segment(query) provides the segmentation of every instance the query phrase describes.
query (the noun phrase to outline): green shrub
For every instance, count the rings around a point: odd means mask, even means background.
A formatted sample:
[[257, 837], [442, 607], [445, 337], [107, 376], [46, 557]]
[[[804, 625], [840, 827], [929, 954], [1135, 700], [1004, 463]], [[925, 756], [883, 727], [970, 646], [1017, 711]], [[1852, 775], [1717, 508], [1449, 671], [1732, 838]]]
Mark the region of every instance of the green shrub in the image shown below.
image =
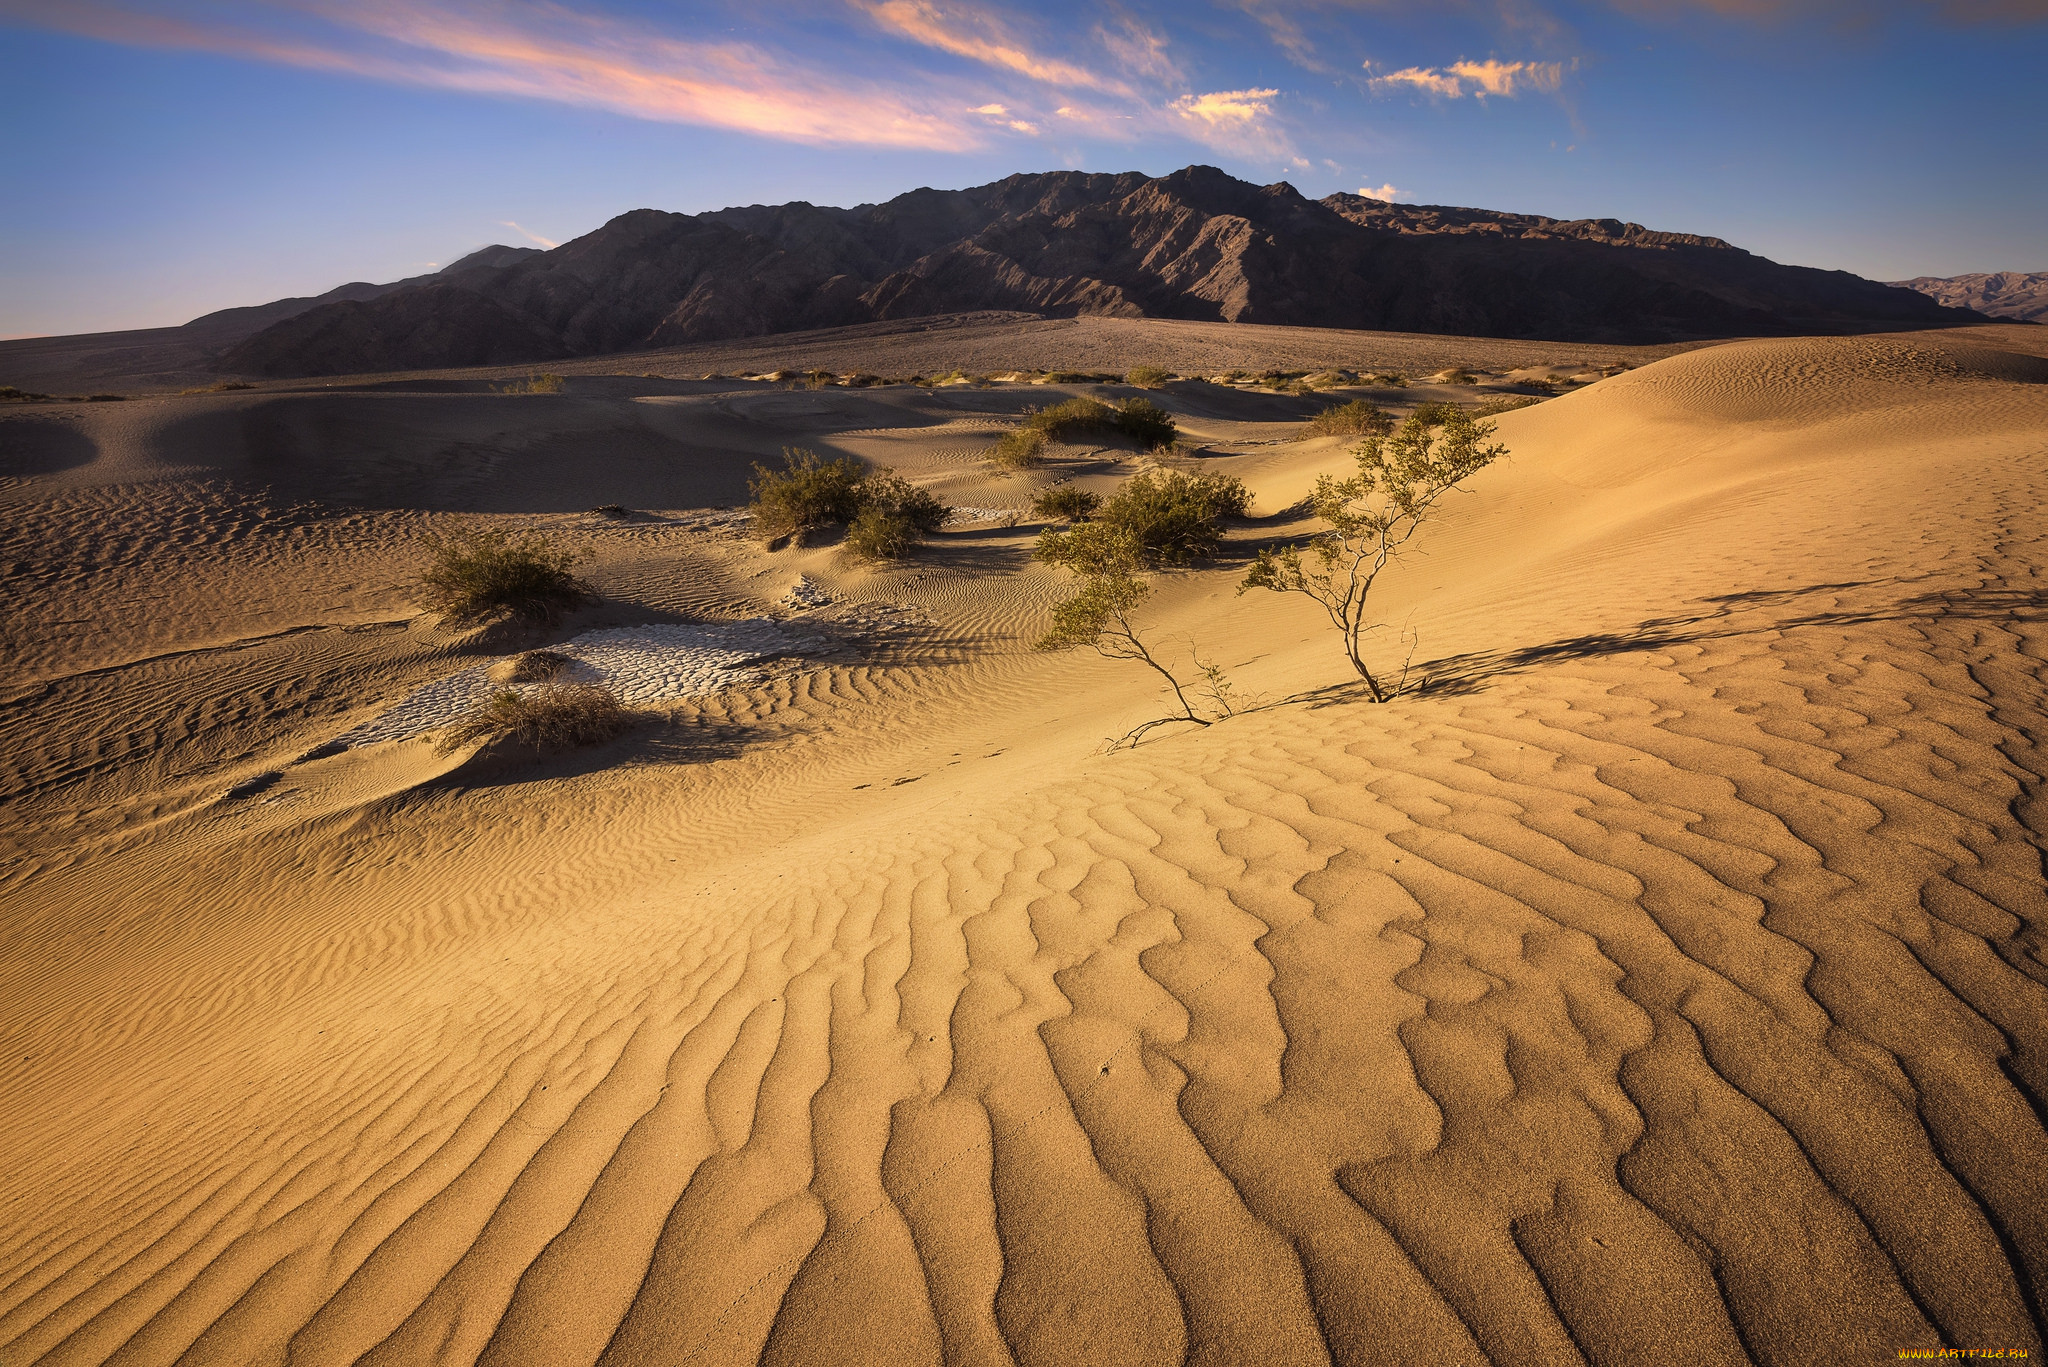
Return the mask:
[[1472, 416], [1482, 419], [1521, 409], [1543, 402], [1543, 398], [1532, 395], [1510, 395], [1490, 399], [1478, 405], [1473, 411]]
[[593, 684], [549, 684], [525, 693], [510, 688], [495, 693], [444, 732], [437, 748], [448, 754], [474, 741], [506, 739], [525, 743], [543, 751], [558, 751], [611, 740], [632, 726], [633, 717], [608, 690]]
[[1148, 399], [1132, 397], [1117, 405], [1114, 423], [1120, 433], [1144, 449], [1151, 449], [1172, 444], [1177, 437], [1177, 426], [1171, 415]]
[[870, 477], [862, 486], [863, 506], [850, 524], [845, 542], [846, 549], [857, 558], [872, 560], [903, 559], [913, 553], [924, 536], [938, 530], [952, 511], [927, 491], [887, 472]]
[[1041, 432], [1050, 440], [1067, 442], [1088, 436], [1120, 435], [1147, 449], [1170, 444], [1178, 433], [1173, 417], [1148, 399], [1134, 396], [1114, 406], [1092, 398], [1080, 397], [1028, 414], [1022, 428]]
[[501, 394], [553, 394], [562, 392], [566, 383], [563, 376], [550, 373], [529, 375], [526, 379], [495, 387], [495, 392]]
[[505, 613], [534, 620], [550, 620], [589, 595], [590, 589], [571, 573], [579, 557], [534, 532], [516, 536], [502, 529], [477, 529], [444, 536], [430, 533], [421, 538], [431, 560], [415, 586], [420, 604], [459, 620]]
[[1028, 413], [1023, 424], [1023, 430], [1040, 432], [1047, 439], [1064, 442], [1113, 430], [1114, 410], [1098, 399], [1080, 397]]
[[920, 534], [936, 533], [953, 511], [929, 492], [888, 471], [882, 471], [871, 475], [864, 481], [861, 490], [862, 511], [877, 509], [904, 518]]
[[1157, 367], [1145, 365], [1131, 367], [1124, 375], [1125, 383], [1138, 388], [1153, 389], [1163, 387], [1173, 379], [1171, 373]]
[[1047, 528], [1034, 552], [1039, 560], [1090, 574], [1086, 566], [1099, 548], [1113, 543], [1133, 545], [1148, 562], [1175, 566], [1213, 553], [1221, 541], [1221, 518], [1245, 513], [1251, 497], [1242, 482], [1233, 477], [1156, 469], [1136, 474], [1094, 512], [1093, 520], [1064, 533]]
[[1041, 519], [1075, 522], [1086, 520], [1099, 509], [1103, 501], [1100, 495], [1069, 484], [1058, 484], [1042, 490], [1035, 496], [1031, 506], [1032, 513]]
[[905, 558], [914, 550], [918, 540], [916, 530], [906, 516], [878, 507], [870, 507], [861, 511], [849, 526], [844, 544], [847, 551], [859, 559], [870, 560], [893, 560]]
[[1393, 430], [1393, 419], [1370, 401], [1355, 400], [1348, 403], [1327, 408], [1310, 419], [1303, 430], [1304, 437], [1389, 435]]
[[1016, 471], [1042, 464], [1046, 439], [1045, 431], [1027, 427], [1012, 430], [1003, 434], [990, 456], [991, 463], [1001, 470]]
[[850, 522], [861, 510], [861, 487], [868, 475], [867, 467], [849, 456], [826, 462], [806, 448], [784, 448], [784, 467], [779, 471], [756, 464], [756, 478], [748, 483], [753, 498], [749, 507], [755, 535], [767, 541], [786, 536], [800, 538], [816, 528]]

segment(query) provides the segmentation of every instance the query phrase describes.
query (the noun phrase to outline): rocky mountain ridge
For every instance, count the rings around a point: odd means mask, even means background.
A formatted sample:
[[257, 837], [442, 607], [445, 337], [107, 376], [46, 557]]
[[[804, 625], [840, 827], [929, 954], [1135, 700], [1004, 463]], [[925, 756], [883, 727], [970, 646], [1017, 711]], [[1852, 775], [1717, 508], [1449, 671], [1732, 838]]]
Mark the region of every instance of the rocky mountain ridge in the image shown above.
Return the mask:
[[1261, 188], [1197, 165], [1163, 177], [1066, 171], [1018, 175], [962, 191], [916, 190], [880, 204], [843, 209], [796, 203], [687, 214], [635, 209], [558, 248], [299, 308], [226, 349], [217, 366], [229, 374], [296, 376], [540, 361], [947, 313], [1002, 309], [1051, 316], [1104, 315], [1609, 342], [1946, 326], [1978, 317], [1851, 274], [1777, 265], [1712, 237], [1650, 231], [1640, 225], [1396, 204], [1345, 194], [1310, 201], [1285, 182]]

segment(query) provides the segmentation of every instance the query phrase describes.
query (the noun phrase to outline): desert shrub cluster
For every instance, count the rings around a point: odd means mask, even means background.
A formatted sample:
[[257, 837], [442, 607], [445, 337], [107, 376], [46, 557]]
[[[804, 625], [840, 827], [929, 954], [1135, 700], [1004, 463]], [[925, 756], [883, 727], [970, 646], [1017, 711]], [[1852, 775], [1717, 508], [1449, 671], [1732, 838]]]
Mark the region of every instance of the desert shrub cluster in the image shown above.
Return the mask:
[[502, 385], [494, 386], [494, 392], [501, 394], [554, 394], [562, 392], [566, 383], [564, 376], [551, 373], [539, 373]]
[[1303, 436], [1308, 437], [1357, 436], [1385, 436], [1393, 431], [1393, 422], [1390, 416], [1367, 400], [1356, 400], [1329, 408], [1313, 416], [1305, 426]]
[[181, 396], [201, 395], [255, 389], [254, 383], [228, 380], [221, 380], [209, 385], [184, 389], [179, 392]]
[[782, 469], [757, 465], [750, 508], [756, 536], [772, 541], [787, 537], [801, 541], [810, 533], [828, 526], [847, 525], [846, 547], [850, 553], [865, 559], [895, 559], [910, 554], [923, 537], [938, 530], [952, 511], [931, 494], [887, 470], [874, 470], [849, 456], [826, 462], [807, 449], [785, 449]]
[[1134, 387], [1149, 389], [1162, 388], [1174, 378], [1171, 373], [1158, 367], [1147, 365], [1139, 365], [1131, 368], [1124, 373], [1124, 382]]
[[923, 537], [937, 531], [951, 511], [932, 494], [889, 472], [872, 475], [863, 483], [863, 505], [850, 524], [845, 543], [847, 550], [858, 557], [871, 560], [897, 560], [912, 553]]
[[516, 535], [504, 529], [477, 529], [444, 535], [429, 533], [421, 539], [430, 561], [416, 583], [416, 598], [424, 606], [460, 620], [507, 614], [533, 620], [550, 620], [589, 595], [590, 590], [572, 572], [579, 557], [535, 532]]
[[1126, 547], [1143, 562], [1156, 565], [1181, 565], [1213, 554], [1221, 540], [1223, 517], [1243, 515], [1251, 499], [1243, 483], [1234, 477], [1155, 468], [1132, 477], [1090, 513], [1088, 520], [1064, 532], [1049, 528], [1042, 534], [1034, 555], [1043, 562], [1068, 568], [1083, 576], [1114, 547]]
[[1103, 501], [1100, 495], [1069, 484], [1058, 484], [1042, 490], [1034, 497], [1031, 507], [1033, 514], [1041, 519], [1073, 522], [1086, 520], [1099, 509]]
[[1022, 427], [1004, 433], [988, 458], [1000, 470], [1011, 472], [1032, 467], [1042, 463], [1046, 441], [1045, 431], [1036, 428]]
[[848, 523], [861, 511], [862, 489], [870, 471], [862, 462], [847, 456], [826, 462], [806, 448], [786, 448], [781, 470], [756, 464], [756, 478], [748, 483], [753, 498], [750, 506], [755, 534], [765, 540], [804, 536], [815, 529]]
[[547, 684], [526, 692], [513, 689], [499, 690], [442, 733], [438, 749], [448, 754], [476, 741], [509, 740], [549, 753], [603, 742], [617, 737], [632, 726], [633, 716], [608, 690], [594, 684]]
[[1173, 417], [1148, 399], [1135, 396], [1113, 405], [1092, 398], [1078, 397], [1028, 414], [1021, 430], [1038, 432], [1052, 441], [1072, 442], [1092, 437], [1120, 436], [1146, 450], [1172, 444], [1178, 432]]

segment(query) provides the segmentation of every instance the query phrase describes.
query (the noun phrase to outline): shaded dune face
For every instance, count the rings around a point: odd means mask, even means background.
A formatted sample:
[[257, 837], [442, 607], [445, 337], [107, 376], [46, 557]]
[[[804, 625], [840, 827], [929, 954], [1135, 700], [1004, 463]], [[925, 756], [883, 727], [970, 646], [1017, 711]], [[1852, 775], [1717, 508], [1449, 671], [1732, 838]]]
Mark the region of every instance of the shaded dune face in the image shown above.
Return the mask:
[[[59, 627], [99, 604], [91, 581], [38, 580], [77, 605], [24, 641], [21, 713], [52, 734], [148, 705], [168, 709], [153, 756], [99, 755], [95, 777], [36, 787], [33, 737], [17, 722], [9, 788], [40, 834], [1, 871], [0, 1359], [56, 1363], [1869, 1363], [1944, 1344], [2040, 1350], [2048, 1255], [2048, 903], [2043, 880], [2048, 398], [2023, 350], [2002, 361], [1933, 338], [1748, 342], [1683, 354], [1500, 419], [1513, 457], [1484, 474], [1390, 581], [1386, 618], [1423, 627], [1418, 693], [1375, 707], [1342, 686], [1337, 646], [1303, 604], [1233, 592], [1229, 566], [1161, 578], [1152, 620], [1161, 638], [1192, 636], [1280, 704], [1104, 757], [1099, 740], [1157, 713], [1149, 685], [1110, 664], [1025, 650], [1062, 581], [1026, 561], [1032, 528], [951, 534], [908, 571], [850, 571], [833, 551], [593, 538], [599, 587], [632, 603], [766, 601], [802, 568], [839, 594], [917, 604], [930, 634], [707, 702], [620, 763], [540, 767], [521, 783], [442, 783], [403, 745], [285, 769], [270, 806], [179, 797], [308, 748], [401, 681], [449, 667], [388, 590], [419, 484], [311, 534], [251, 515], [245, 550], [193, 548], [160, 619], [191, 635], [233, 586], [299, 575], [321, 629], [231, 650], [113, 667]], [[894, 465], [963, 504], [1026, 498], [975, 462], [1015, 401], [881, 392], [690, 397], [633, 429], [741, 455], [796, 439]], [[179, 525], [173, 493], [231, 420], [181, 436], [131, 415], [97, 433], [99, 461], [8, 490], [18, 510]], [[459, 421], [416, 395], [388, 425], [351, 399], [282, 414], [305, 498], [341, 498], [390, 471], [401, 435]], [[1238, 399], [1160, 397], [1274, 511], [1345, 454]], [[555, 513], [578, 486], [538, 459], [473, 507]], [[258, 404], [230, 408], [252, 463], [285, 447], [247, 426]], [[248, 622], [312, 616], [249, 590]], [[221, 700], [207, 718], [173, 717], [178, 689]], [[1301, 527], [1282, 518], [1233, 533], [1243, 547]], [[398, 625], [342, 633], [341, 605]]]

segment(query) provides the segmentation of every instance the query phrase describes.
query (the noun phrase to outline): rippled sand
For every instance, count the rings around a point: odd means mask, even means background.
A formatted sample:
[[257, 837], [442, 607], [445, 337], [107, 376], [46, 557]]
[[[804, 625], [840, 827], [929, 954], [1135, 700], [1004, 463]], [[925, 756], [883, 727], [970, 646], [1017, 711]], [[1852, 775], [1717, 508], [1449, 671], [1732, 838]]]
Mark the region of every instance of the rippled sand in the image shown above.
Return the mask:
[[[2048, 529], [2048, 342], [2002, 327], [1915, 336], [1734, 343], [1685, 352], [1499, 420], [1511, 449], [1386, 581], [1386, 620], [1418, 632], [1421, 691], [1383, 707], [1361, 700], [1312, 604], [1234, 590], [1245, 550], [1306, 528], [1289, 509], [1342, 445], [1295, 441], [1297, 401], [1191, 390], [1161, 397], [1210, 461], [1259, 495], [1222, 564], [1162, 578], [1146, 623], [1174, 650], [1192, 640], [1268, 705], [1106, 756], [1101, 745], [1162, 709], [1142, 670], [1028, 650], [1063, 582], [1028, 559], [1034, 525], [958, 524], [904, 569], [859, 569], [829, 546], [770, 553], [704, 510], [741, 501], [749, 463], [794, 444], [889, 464], [962, 506], [1014, 509], [1053, 477], [1108, 490], [1132, 462], [1076, 448], [1034, 476], [995, 479], [978, 455], [1039, 389], [818, 391], [593, 381], [555, 397], [397, 389], [168, 398], [0, 414], [7, 677], [0, 714], [0, 1362], [13, 1363], [1876, 1363], [1927, 1345], [2040, 1349], [2048, 1276], [2048, 901], [2043, 875]], [[612, 626], [789, 615], [836, 642], [583, 754], [508, 768], [435, 755], [430, 736], [323, 754], [320, 747], [421, 685], [508, 650]], [[460, 632], [416, 616], [403, 594], [418, 532], [477, 512], [578, 545], [605, 599], [546, 638]]]

